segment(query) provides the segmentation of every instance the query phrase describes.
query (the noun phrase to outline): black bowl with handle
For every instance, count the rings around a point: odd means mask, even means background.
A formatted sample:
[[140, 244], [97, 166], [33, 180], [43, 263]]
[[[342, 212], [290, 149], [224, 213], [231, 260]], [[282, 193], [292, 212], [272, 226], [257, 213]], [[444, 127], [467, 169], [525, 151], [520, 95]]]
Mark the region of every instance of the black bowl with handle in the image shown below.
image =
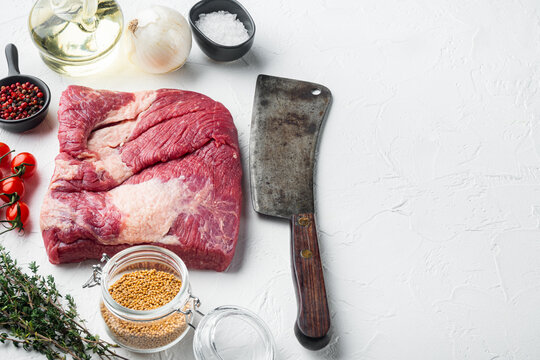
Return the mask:
[[[201, 49], [207, 56], [216, 61], [226, 62], [236, 60], [242, 57], [249, 51], [253, 44], [255, 33], [255, 24], [252, 18], [246, 9], [238, 2], [234, 0], [202, 0], [195, 4], [191, 9], [189, 13], [189, 20], [195, 40]], [[232, 14], [236, 14], [238, 20], [242, 22], [248, 33], [249, 37], [245, 42], [232, 46], [228, 46], [219, 44], [209, 38], [196, 26], [196, 22], [201, 14], [213, 13], [218, 11], [226, 11]]]
[[18, 51], [14, 44], [8, 44], [5, 49], [8, 67], [8, 76], [0, 80], [0, 87], [18, 83], [16, 82], [23, 83], [30, 82], [37, 86], [43, 94], [44, 103], [42, 108], [36, 113], [23, 119], [13, 120], [5, 119], [0, 117], [0, 126], [8, 131], [17, 132], [23, 132], [32, 129], [41, 123], [46, 116], [48, 111], [48, 107], [50, 103], [51, 96], [49, 88], [43, 81], [36, 77], [28, 75], [21, 75], [18, 66]]

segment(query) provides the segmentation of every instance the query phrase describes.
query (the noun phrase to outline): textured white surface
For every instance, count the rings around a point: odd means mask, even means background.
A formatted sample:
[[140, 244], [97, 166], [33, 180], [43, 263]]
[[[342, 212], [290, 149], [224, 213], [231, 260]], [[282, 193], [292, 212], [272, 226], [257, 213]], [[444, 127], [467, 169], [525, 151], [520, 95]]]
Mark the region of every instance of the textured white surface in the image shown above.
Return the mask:
[[[260, 218], [251, 208], [248, 176], [244, 177], [245, 198], [238, 249], [232, 267], [225, 273], [191, 271], [193, 291], [203, 300], [203, 311], [224, 304], [236, 304], [254, 310], [268, 323], [275, 337], [279, 360], [314, 359], [408, 359], [540, 360], [540, 92], [540, 3], [536, 0], [414, 0], [342, 1], [316, 0], [242, 1], [257, 23], [257, 32], [253, 50], [240, 61], [224, 64], [209, 61], [195, 43], [187, 63], [180, 71], [160, 76], [142, 74], [126, 64], [119, 64], [96, 77], [72, 79], [51, 72], [41, 61], [29, 38], [26, 23], [32, 0], [1, 0], [0, 30], [2, 43], [13, 42], [19, 47], [21, 71], [40, 77], [50, 85], [53, 95], [49, 118], [40, 127], [22, 136], [0, 131], [0, 140], [18, 150], [34, 152], [39, 160], [39, 176], [28, 183], [32, 223], [25, 236], [3, 235], [0, 240], [22, 264], [37, 259], [43, 273], [55, 275], [61, 291], [72, 293], [91, 329], [105, 335], [98, 314], [99, 289], [81, 290], [81, 285], [90, 273], [91, 262], [75, 265], [52, 266], [47, 261], [38, 227], [39, 208], [52, 172], [57, 147], [57, 111], [59, 94], [70, 83], [117, 90], [137, 90], [173, 87], [202, 92], [223, 103], [233, 114], [238, 129], [246, 176], [251, 112], [256, 75], [262, 73], [320, 82], [332, 89], [334, 101], [321, 141], [315, 184], [320, 241], [335, 337], [325, 351], [309, 352], [298, 344], [292, 332], [296, 309], [290, 272], [288, 223]], [[191, 335], [187, 342], [148, 359], [191, 359]], [[1, 359], [42, 359], [40, 355], [0, 345]], [[173, 4], [168, 1], [120, 1], [127, 20], [148, 3]], [[185, 15], [194, 1], [178, 0], [172, 5]], [[127, 353], [133, 360], [146, 358]], [[5, 59], [1, 57], [0, 69], [5, 69]]]

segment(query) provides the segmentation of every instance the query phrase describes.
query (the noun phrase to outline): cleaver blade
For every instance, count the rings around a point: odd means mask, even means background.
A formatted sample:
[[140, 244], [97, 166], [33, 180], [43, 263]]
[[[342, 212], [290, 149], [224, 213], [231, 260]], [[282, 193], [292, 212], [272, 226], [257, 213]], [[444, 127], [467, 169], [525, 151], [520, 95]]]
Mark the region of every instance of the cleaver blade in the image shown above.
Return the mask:
[[332, 99], [330, 90], [320, 84], [259, 74], [257, 79], [252, 116], [250, 140], [250, 158], [249, 162], [252, 203], [255, 211], [266, 215], [290, 219], [291, 223], [291, 249], [292, 269], [298, 305], [298, 314], [295, 326], [295, 334], [302, 345], [309, 349], [316, 350], [328, 345], [330, 321], [326, 293], [315, 225], [313, 183], [313, 174], [317, 144], [322, 124], [327, 115]]

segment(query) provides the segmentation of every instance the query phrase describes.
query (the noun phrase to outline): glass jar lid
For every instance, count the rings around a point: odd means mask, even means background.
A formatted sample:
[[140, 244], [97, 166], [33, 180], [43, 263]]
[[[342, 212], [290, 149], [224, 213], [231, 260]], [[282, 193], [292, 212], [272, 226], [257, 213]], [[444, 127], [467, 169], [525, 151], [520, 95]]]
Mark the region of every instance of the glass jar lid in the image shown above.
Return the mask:
[[271, 332], [261, 318], [249, 310], [234, 306], [228, 306], [221, 306], [213, 310], [202, 318], [195, 332], [193, 342], [193, 348], [195, 356], [197, 360], [225, 360], [242, 359], [275, 360], [275, 347], [273, 338]]

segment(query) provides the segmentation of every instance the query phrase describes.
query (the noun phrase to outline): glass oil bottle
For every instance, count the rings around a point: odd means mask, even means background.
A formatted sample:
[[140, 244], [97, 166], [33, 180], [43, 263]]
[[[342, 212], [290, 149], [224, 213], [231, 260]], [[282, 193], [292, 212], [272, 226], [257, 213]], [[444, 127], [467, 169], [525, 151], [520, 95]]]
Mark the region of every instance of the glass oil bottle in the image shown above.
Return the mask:
[[75, 76], [87, 75], [103, 69], [106, 65], [106, 59], [111, 53], [119, 41], [122, 33], [123, 25], [123, 16], [119, 5], [113, 0], [37, 0], [29, 16], [29, 26], [32, 40], [37, 47], [44, 62], [52, 69], [59, 73]]

